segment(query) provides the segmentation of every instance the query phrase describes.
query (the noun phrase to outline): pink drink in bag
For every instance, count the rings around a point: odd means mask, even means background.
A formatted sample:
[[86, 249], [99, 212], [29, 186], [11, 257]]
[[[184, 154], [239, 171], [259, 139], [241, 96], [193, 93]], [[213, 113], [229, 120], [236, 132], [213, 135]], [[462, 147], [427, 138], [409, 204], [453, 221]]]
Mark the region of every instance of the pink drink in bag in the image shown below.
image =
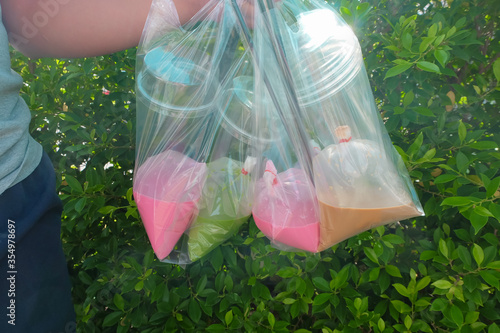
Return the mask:
[[252, 212], [256, 224], [261, 231], [275, 243], [311, 252], [317, 252], [319, 243], [319, 225], [318, 204], [314, 194], [314, 190], [304, 171], [295, 167], [278, 174], [273, 162], [268, 159], [263, 178], [259, 180], [256, 186], [256, 194], [254, 206]]
[[168, 256], [182, 235], [188, 228], [198, 211], [197, 205], [205, 179], [207, 170], [206, 165], [198, 162], [178, 152], [170, 150], [148, 158], [138, 169], [134, 181], [134, 197], [150, 241], [157, 257], [161, 260]]

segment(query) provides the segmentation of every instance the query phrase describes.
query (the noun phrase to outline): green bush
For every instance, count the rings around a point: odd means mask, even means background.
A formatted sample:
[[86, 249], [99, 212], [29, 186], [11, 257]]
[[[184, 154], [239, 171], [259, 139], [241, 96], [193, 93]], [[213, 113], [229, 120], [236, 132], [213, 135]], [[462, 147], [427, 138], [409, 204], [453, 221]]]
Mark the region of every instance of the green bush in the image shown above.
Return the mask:
[[273, 248], [252, 221], [238, 234], [198, 262], [184, 268], [159, 262], [152, 252], [131, 194], [135, 141], [134, 49], [105, 57], [71, 60], [44, 59], [31, 62], [17, 53], [13, 54], [12, 66], [24, 76], [23, 96], [33, 112], [32, 133], [50, 155], [56, 167], [64, 210], [62, 236], [71, 274], [79, 332], [290, 332], [500, 332], [500, 262], [499, 245], [500, 195], [499, 106], [500, 56], [499, 29], [500, 3], [496, 0], [403, 0], [342, 1], [334, 4], [358, 35], [363, 48], [368, 72], [380, 111], [394, 143], [407, 165], [426, 213], [425, 217], [403, 221], [362, 233], [319, 254], [283, 253]]

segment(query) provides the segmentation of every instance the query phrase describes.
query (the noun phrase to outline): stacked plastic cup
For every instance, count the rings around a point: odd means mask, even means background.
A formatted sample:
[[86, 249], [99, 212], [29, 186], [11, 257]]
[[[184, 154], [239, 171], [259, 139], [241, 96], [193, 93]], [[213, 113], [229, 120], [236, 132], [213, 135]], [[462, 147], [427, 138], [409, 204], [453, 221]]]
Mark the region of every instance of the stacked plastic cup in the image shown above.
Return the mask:
[[298, 57], [293, 72], [299, 101], [304, 111], [304, 122], [309, 131], [317, 155], [313, 158], [314, 180], [320, 211], [320, 240], [318, 252], [358, 233], [386, 223], [424, 214], [399, 156], [392, 145], [378, 112], [365, 69], [359, 43], [351, 28], [333, 11], [325, 9], [316, 9], [298, 15], [297, 20], [296, 44]]
[[[174, 249], [177, 243], [198, 213], [198, 206], [207, 172], [207, 168], [203, 160], [199, 160], [202, 139], [205, 135], [207, 128], [206, 124], [214, 110], [214, 101], [218, 87], [215, 79], [207, 80], [208, 71], [203, 66], [210, 63], [210, 57], [195, 50], [184, 50], [190, 57], [200, 59], [197, 63], [168, 51], [163, 47], [158, 47], [146, 53], [141, 70], [138, 74], [137, 94], [138, 144], [137, 162], [134, 180], [134, 196], [146, 230], [158, 259], [165, 259]], [[197, 51], [199, 56], [192, 57]]]

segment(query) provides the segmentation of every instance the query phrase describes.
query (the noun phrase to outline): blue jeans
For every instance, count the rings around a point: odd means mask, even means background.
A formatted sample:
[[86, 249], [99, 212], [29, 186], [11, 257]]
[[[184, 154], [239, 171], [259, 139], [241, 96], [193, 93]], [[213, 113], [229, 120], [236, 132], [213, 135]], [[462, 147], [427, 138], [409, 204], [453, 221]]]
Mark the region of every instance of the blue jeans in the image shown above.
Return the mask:
[[71, 294], [71, 288], [66, 261], [63, 251], [60, 237], [62, 204], [56, 192], [54, 168], [48, 157], [45, 153], [41, 163], [30, 176], [0, 195], [0, 332], [66, 333], [75, 332], [75, 317]]

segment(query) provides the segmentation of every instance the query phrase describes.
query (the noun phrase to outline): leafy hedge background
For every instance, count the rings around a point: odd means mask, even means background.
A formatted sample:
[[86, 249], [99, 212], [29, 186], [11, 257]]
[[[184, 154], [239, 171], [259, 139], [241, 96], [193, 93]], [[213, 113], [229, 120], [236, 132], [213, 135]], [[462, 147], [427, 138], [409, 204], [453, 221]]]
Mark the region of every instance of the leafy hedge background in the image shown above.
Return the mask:
[[131, 194], [135, 138], [135, 105], [134, 84], [135, 48], [106, 57], [69, 60], [30, 60], [15, 52], [12, 58], [13, 68], [24, 76], [23, 96], [33, 112], [32, 133], [50, 155], [55, 165], [59, 181], [58, 188], [64, 203], [62, 237], [73, 284], [73, 294], [80, 332], [437, 332], [500, 332], [500, 258], [499, 249], [500, 191], [500, 122], [499, 105], [500, 58], [499, 27], [500, 2], [496, 0], [392, 0], [342, 1], [332, 3], [358, 34], [364, 52], [367, 69], [380, 111], [392, 138], [410, 171], [427, 216], [403, 221], [363, 233], [319, 254], [283, 253], [273, 248], [252, 221], [238, 234], [206, 257], [184, 269], [157, 261], [151, 249]]

